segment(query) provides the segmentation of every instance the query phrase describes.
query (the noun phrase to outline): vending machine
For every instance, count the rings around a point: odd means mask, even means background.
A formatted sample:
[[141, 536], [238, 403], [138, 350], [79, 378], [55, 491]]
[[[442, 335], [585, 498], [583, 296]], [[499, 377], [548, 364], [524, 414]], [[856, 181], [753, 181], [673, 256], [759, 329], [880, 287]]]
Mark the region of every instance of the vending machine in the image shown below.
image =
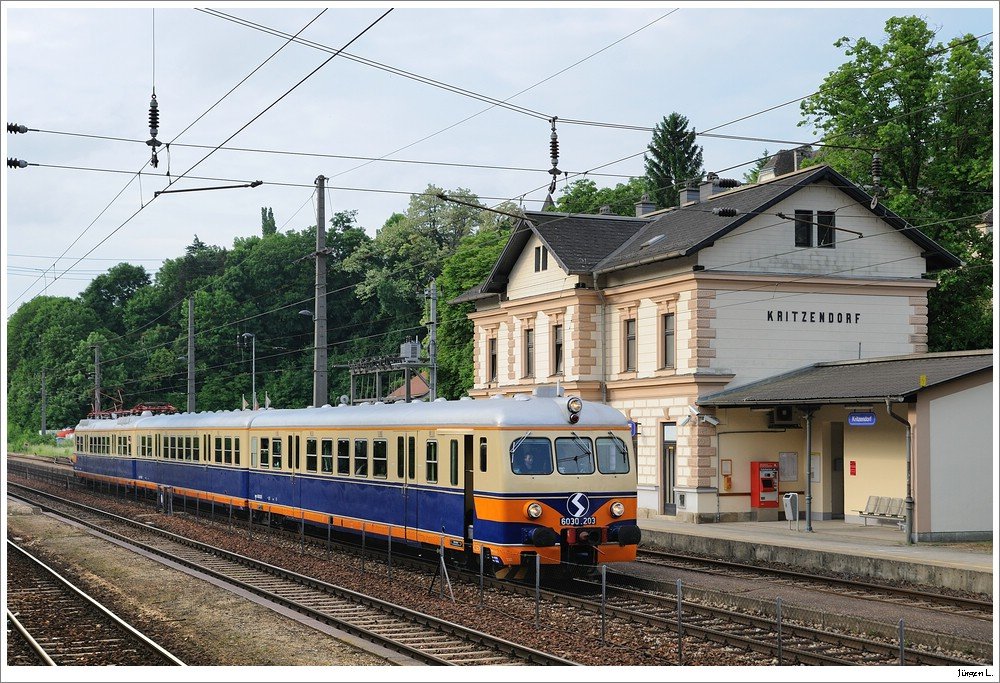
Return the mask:
[[779, 466], [778, 462], [764, 461], [754, 461], [750, 462], [751, 470], [751, 498], [750, 502], [751, 508], [779, 508], [778, 483], [778, 472]]

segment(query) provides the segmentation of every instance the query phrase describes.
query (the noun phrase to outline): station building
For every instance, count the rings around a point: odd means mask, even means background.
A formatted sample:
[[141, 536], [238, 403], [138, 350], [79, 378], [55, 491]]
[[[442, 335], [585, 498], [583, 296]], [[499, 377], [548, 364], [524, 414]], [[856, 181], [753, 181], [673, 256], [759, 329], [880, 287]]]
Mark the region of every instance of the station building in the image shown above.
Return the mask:
[[[808, 494], [811, 517], [867, 523], [881, 520], [861, 516], [869, 496], [903, 499], [912, 483], [914, 538], [981, 533], [993, 528], [982, 515], [959, 514], [943, 493], [960, 476], [991, 485], [992, 353], [927, 355], [927, 291], [936, 284], [924, 274], [960, 265], [959, 260], [827, 165], [817, 165], [749, 185], [715, 177], [682, 191], [680, 206], [658, 211], [640, 201], [634, 217], [528, 212], [516, 227], [487, 279], [452, 302], [474, 302], [474, 397], [528, 392], [540, 384], [559, 384], [568, 392], [615, 406], [635, 423], [640, 515], [666, 515], [689, 523], [777, 518], [778, 511], [756, 502], [760, 463], [776, 465], [776, 492]], [[857, 371], [875, 385], [842, 384], [843, 391], [806, 397], [790, 391], [787, 374], [811, 368], [820, 379], [828, 364]], [[903, 371], [908, 381], [878, 385], [889, 358], [923, 358]], [[770, 393], [758, 400], [733, 391], [770, 382]], [[885, 402], [910, 425], [911, 451], [907, 451], [906, 427], [888, 414]], [[964, 448], [957, 448], [948, 424], [962, 424]], [[957, 357], [962, 372], [936, 371]], [[861, 427], [851, 413], [870, 415]], [[928, 406], [961, 405], [941, 413]], [[989, 494], [979, 502], [992, 515]], [[827, 379], [836, 388], [847, 374]]]

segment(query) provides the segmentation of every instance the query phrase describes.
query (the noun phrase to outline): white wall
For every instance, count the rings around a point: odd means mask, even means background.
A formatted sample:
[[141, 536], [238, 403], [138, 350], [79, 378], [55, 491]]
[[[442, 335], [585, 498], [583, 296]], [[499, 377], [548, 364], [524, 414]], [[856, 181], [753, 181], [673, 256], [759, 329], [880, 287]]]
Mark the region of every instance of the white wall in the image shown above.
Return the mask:
[[994, 529], [994, 520], [992, 516], [993, 487], [996, 480], [995, 461], [992, 445], [992, 429], [994, 397], [992, 383], [986, 383], [979, 386], [931, 400], [930, 446], [931, 533], [985, 531]]
[[[796, 273], [825, 274], [842, 277], [919, 278], [926, 268], [920, 247], [845, 194], [828, 183], [821, 183], [803, 188], [790, 197], [769, 208], [767, 213], [755, 217], [699, 254], [699, 264], [708, 269], [742, 272]], [[836, 246], [832, 248], [798, 248], [794, 246], [794, 221], [779, 218], [773, 214], [782, 213], [792, 218], [796, 209], [807, 210], [815, 211], [836, 211], [836, 227], [863, 233], [864, 238], [842, 230], [835, 231]], [[705, 205], [725, 206], [725, 197], [720, 197]]]
[[552, 253], [548, 254], [547, 270], [534, 272], [534, 252], [536, 247], [544, 245], [536, 235], [532, 234], [511, 271], [506, 291], [509, 299], [514, 300], [539, 295], [547, 294], [567, 288], [572, 288], [579, 278], [575, 276], [570, 276], [560, 267]]

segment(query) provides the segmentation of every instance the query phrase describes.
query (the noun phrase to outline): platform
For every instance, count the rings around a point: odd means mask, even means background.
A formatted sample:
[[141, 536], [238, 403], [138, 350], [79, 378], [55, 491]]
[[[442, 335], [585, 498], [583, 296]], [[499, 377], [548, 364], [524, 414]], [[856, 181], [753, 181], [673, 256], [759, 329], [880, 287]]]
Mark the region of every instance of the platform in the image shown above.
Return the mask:
[[637, 520], [642, 532], [642, 545], [745, 562], [772, 562], [808, 569], [830, 570], [852, 577], [867, 577], [877, 582], [903, 581], [924, 586], [947, 588], [992, 596], [994, 591], [995, 554], [992, 543], [918, 543], [907, 546], [903, 532], [895, 526], [860, 525], [837, 520], [816, 520], [812, 522], [812, 532], [807, 532], [804, 519], [792, 524], [787, 521], [757, 522], [685, 523], [666, 516], [655, 516]]

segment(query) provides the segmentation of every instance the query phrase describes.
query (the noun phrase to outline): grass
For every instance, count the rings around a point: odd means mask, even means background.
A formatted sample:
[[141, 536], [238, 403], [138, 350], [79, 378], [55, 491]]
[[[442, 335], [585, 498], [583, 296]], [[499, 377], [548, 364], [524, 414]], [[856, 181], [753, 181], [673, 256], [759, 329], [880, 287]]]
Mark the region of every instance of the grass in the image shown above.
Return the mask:
[[69, 459], [72, 453], [72, 445], [68, 444], [64, 446], [56, 446], [48, 444], [32, 444], [28, 443], [16, 448], [9, 446], [9, 450], [19, 453], [35, 455], [48, 458], [55, 460], [64, 459]]

